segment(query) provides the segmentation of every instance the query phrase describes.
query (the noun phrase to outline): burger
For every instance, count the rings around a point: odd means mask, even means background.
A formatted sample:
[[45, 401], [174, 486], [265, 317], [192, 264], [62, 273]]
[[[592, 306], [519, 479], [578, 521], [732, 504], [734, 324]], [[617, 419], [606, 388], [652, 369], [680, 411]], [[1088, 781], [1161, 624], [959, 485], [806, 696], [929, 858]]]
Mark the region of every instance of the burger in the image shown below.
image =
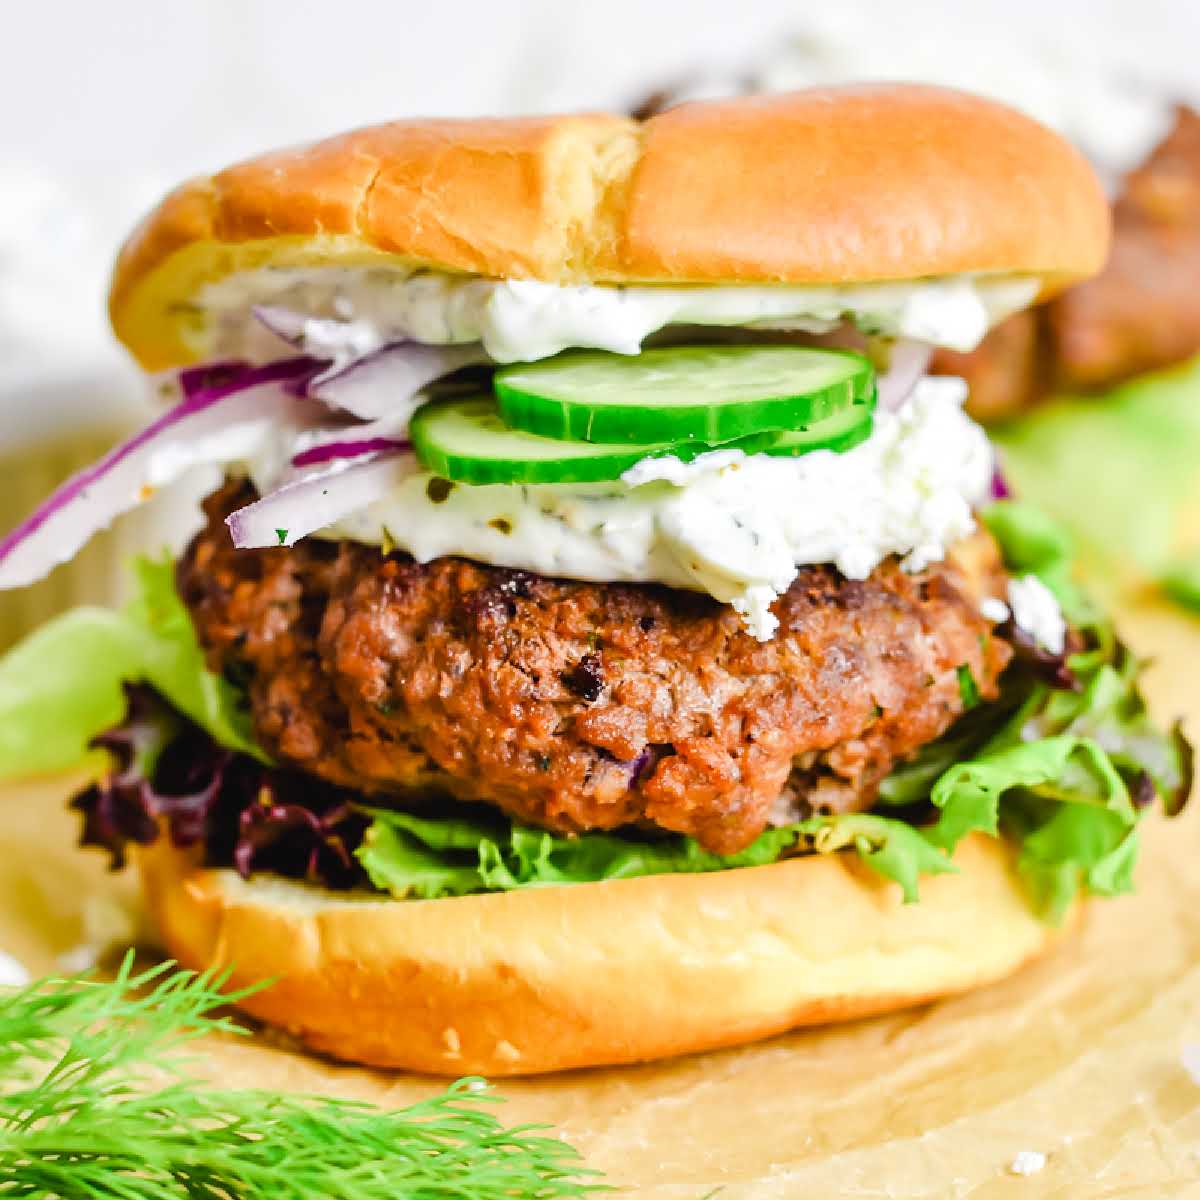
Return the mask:
[[1049, 518], [1009, 495], [959, 379], [923, 375], [928, 346], [970, 350], [996, 322], [1098, 270], [1108, 249], [1109, 207], [1082, 156], [1045, 128], [995, 103], [925, 86], [867, 86], [681, 106], [646, 121], [603, 115], [395, 123], [264, 156], [179, 187], [134, 232], [118, 257], [109, 298], [113, 327], [165, 401], [160, 419], [65, 486], [0, 544], [0, 584], [20, 587], [72, 555], [90, 534], [191, 469], [222, 468], [201, 528], [178, 559], [139, 563], [137, 596], [122, 613], [76, 612], [45, 628], [3, 665], [29, 698], [1, 740], [28, 767], [91, 742], [109, 752], [109, 769], [75, 799], [86, 843], [134, 859], [167, 950], [187, 966], [226, 968], [241, 1007], [338, 1059], [438, 1073], [504, 1075], [650, 1060], [909, 1005], [996, 981], [1047, 949], [1075, 922], [1085, 899], [1130, 890], [1142, 814], [1181, 809], [1191, 781], [1188, 744], [1151, 723], [1137, 688], [1138, 664], [1073, 577], [1069, 543]]

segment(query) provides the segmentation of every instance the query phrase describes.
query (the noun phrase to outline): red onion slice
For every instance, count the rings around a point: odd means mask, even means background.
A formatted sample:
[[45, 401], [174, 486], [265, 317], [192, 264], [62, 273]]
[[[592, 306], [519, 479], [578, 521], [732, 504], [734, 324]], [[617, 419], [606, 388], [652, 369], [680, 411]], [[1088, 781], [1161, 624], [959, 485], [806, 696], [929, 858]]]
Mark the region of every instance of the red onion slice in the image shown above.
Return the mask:
[[877, 377], [877, 403], [880, 410], [895, 411], [901, 408], [927, 370], [932, 354], [932, 347], [922, 342], [898, 339], [892, 347], [888, 370]]
[[54, 567], [72, 557], [95, 533], [108, 526], [116, 517], [146, 501], [154, 491], [173, 482], [194, 464], [230, 461], [213, 440], [228, 441], [231, 456], [240, 457], [246, 447], [238, 442], [238, 430], [296, 407], [282, 385], [311, 368], [311, 360], [293, 360], [248, 370], [208, 388], [199, 387], [194, 376], [191, 395], [142, 431], [72, 478], [0, 542], [0, 590], [24, 586], [45, 577]]
[[417, 406], [418, 393], [433, 381], [468, 366], [487, 364], [491, 361], [479, 344], [439, 346], [406, 341], [393, 343], [315, 378], [308, 388], [308, 395], [365, 420], [372, 420], [397, 414], [407, 406], [410, 414]]
[[[190, 399], [202, 392], [218, 389], [239, 379], [248, 368], [246, 364], [240, 361], [217, 361], [181, 369], [173, 374], [183, 399]], [[164, 378], [170, 378], [169, 372]]]
[[993, 500], [1006, 500], [1013, 498], [1013, 493], [1004, 471], [1002, 461], [997, 453], [994, 459], [994, 463], [990, 493]]
[[[292, 386], [293, 394], [304, 394], [364, 420], [371, 420], [415, 408], [415, 396], [430, 383], [467, 366], [488, 364], [491, 360], [480, 345], [430, 345], [407, 340], [372, 346], [373, 337], [364, 342], [364, 327], [356, 323], [313, 317], [283, 306], [257, 305], [250, 310], [257, 321], [287, 344], [325, 356], [309, 360], [318, 365], [308, 378], [295, 381]], [[237, 364], [216, 364], [212, 370], [224, 370]]]
[[257, 366], [238, 361], [222, 361], [202, 364], [180, 370], [176, 376], [182, 396], [186, 401], [205, 399], [214, 400], [263, 384], [276, 382], [284, 384], [293, 395], [298, 388], [301, 395], [308, 381], [328, 367], [327, 361], [302, 355]]
[[415, 460], [409, 455], [394, 452], [348, 466], [341, 464], [288, 483], [250, 505], [231, 514], [226, 522], [235, 546], [240, 549], [293, 545], [303, 537], [333, 524], [383, 497], [414, 469]]
[[378, 436], [362, 438], [346, 438], [315, 445], [295, 455], [291, 461], [293, 467], [303, 468], [380, 452], [408, 450], [412, 444], [405, 440]]
[[368, 453], [411, 449], [411, 444], [407, 438], [410, 414], [402, 410], [375, 421], [343, 424], [332, 428], [317, 428], [303, 432], [297, 444], [290, 464], [297, 469], [342, 459], [358, 457]]

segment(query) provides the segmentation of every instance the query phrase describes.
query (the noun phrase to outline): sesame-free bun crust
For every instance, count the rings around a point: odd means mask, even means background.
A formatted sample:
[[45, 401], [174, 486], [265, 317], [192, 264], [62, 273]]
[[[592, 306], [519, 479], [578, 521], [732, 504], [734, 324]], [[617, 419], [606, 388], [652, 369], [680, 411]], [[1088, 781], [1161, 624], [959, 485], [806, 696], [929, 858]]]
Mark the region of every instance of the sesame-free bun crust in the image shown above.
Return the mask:
[[341, 895], [284, 880], [244, 882], [232, 872], [198, 868], [189, 856], [161, 844], [138, 855], [145, 893], [169, 952], [186, 966], [232, 965], [231, 989], [274, 978], [275, 983], [241, 1002], [249, 1012], [338, 1059], [445, 1075], [513, 1075], [647, 1060], [743, 1043], [801, 1026], [881, 1013], [999, 980], [1049, 947], [1061, 933], [1037, 919], [1015, 877], [1010, 850], [995, 840], [973, 834], [955, 855], [959, 873], [922, 879], [920, 902], [905, 906], [897, 890], [847, 852], [703, 875], [682, 874], [428, 901]]
[[204, 317], [193, 302], [205, 284], [256, 267], [392, 266], [567, 283], [841, 283], [909, 279], [974, 272], [1039, 276], [1047, 294], [1100, 269], [1108, 248], [1109, 210], [1099, 183], [1081, 155], [1051, 131], [1009, 108], [965, 94], [924, 86], [892, 84], [838, 88], [684, 105], [643, 122], [611, 115], [395, 122], [263, 156], [177, 188], [135, 231], [117, 258], [109, 310], [116, 333], [149, 370], [191, 362], [201, 351]]

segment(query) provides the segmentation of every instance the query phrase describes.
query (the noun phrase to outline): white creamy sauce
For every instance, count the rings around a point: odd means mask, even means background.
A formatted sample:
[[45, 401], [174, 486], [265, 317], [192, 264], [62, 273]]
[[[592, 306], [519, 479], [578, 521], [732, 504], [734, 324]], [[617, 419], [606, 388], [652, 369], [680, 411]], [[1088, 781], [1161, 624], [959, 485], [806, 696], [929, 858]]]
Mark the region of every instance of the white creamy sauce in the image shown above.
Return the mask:
[[971, 276], [839, 286], [749, 285], [702, 286], [600, 285], [563, 286], [531, 280], [503, 280], [375, 267], [363, 268], [262, 269], [235, 274], [205, 287], [198, 302], [213, 315], [211, 354], [255, 357], [279, 353], [274, 336], [245, 317], [255, 303], [283, 306], [313, 315], [304, 327], [309, 351], [348, 360], [403, 337], [430, 344], [481, 343], [495, 362], [533, 361], [576, 346], [636, 355], [649, 335], [675, 324], [828, 332], [847, 319], [865, 332], [922, 341], [962, 351], [972, 350], [996, 322], [1029, 304], [1038, 292], [1037, 280], [1020, 276]]
[[[412, 459], [389, 495], [323, 532], [322, 536], [400, 547], [422, 562], [448, 554], [547, 575], [602, 582], [654, 582], [704, 592], [736, 608], [755, 637], [769, 638], [778, 623], [769, 608], [805, 564], [833, 563], [847, 578], [863, 579], [886, 557], [898, 554], [912, 571], [943, 558], [948, 547], [974, 530], [973, 508], [989, 495], [993, 459], [986, 434], [961, 411], [967, 388], [960, 379], [930, 378], [919, 383], [909, 404], [898, 413], [879, 412], [871, 438], [846, 453], [819, 451], [795, 459], [719, 450], [686, 464], [672, 457], [642, 462], [613, 484], [454, 486], [442, 500], [433, 476]], [[280, 448], [265, 443], [250, 472], [261, 492], [279, 485]]]

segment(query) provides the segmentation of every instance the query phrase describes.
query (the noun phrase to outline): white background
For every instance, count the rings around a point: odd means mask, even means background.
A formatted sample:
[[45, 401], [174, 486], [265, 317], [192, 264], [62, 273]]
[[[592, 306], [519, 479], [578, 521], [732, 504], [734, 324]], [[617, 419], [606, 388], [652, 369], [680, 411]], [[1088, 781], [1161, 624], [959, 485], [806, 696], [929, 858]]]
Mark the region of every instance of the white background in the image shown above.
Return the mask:
[[1192, 0], [876, 0], [791, 3], [780, 0], [348, 0], [210, 0], [5, 0], [0, 77], [0, 152], [74, 168], [126, 172], [148, 169], [174, 174], [217, 165], [266, 145], [303, 139], [359, 123], [418, 113], [450, 115], [617, 103], [642, 91], [644, 83], [704, 61], [742, 62], [784, 32], [804, 28], [835, 10], [859, 9], [887, 42], [897, 64], [929, 57], [923, 46], [946, 44], [946, 54], [978, 60], [981, 69], [1007, 38], [1046, 41], [1088, 55], [1104, 52], [1120, 69], [1186, 86], [1200, 75], [1200, 4]]

